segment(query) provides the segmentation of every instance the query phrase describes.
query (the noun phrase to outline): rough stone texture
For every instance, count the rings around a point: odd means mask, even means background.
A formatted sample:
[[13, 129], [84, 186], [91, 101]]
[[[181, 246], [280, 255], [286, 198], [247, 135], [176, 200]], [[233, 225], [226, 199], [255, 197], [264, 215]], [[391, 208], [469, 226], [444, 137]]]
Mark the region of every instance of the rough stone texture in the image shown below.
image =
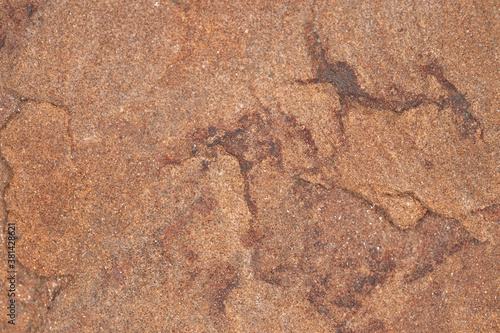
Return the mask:
[[[14, 331], [3, 316], [0, 331], [156, 332], [500, 332], [500, 66], [499, 62], [500, 12], [496, 1], [277, 1], [273, 2], [166, 0], [119, 1], [13, 0], [0, 2], [0, 169], [2, 258], [6, 258], [6, 223], [16, 223], [18, 272], [17, 321]], [[0, 306], [5, 309], [7, 294], [1, 293]], [[0, 273], [1, 281], [7, 281], [7, 268]]]

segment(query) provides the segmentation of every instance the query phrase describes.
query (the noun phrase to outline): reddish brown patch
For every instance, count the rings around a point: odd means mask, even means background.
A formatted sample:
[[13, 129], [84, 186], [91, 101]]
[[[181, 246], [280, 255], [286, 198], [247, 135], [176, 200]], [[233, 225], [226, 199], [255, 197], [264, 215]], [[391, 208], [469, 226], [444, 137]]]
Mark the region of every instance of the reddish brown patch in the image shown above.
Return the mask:
[[192, 263], [197, 260], [198, 260], [199, 256], [197, 253], [190, 249], [186, 249], [184, 254], [188, 262]]
[[448, 97], [441, 101], [431, 100], [428, 96], [421, 94], [416, 95], [398, 88], [392, 85], [392, 91], [396, 98], [390, 99], [379, 98], [363, 90], [358, 82], [356, 72], [348, 63], [340, 61], [331, 63], [327, 61], [326, 51], [321, 45], [318, 34], [314, 30], [312, 23], [306, 23], [305, 28], [307, 45], [312, 64], [316, 74], [315, 78], [305, 81], [297, 81], [301, 84], [316, 83], [328, 83], [334, 86], [340, 98], [343, 111], [338, 114], [340, 129], [343, 130], [343, 117], [349, 108], [349, 99], [366, 107], [381, 109], [388, 109], [399, 113], [418, 106], [426, 102], [431, 102], [442, 108], [447, 105], [451, 105], [454, 115], [454, 120], [462, 137], [467, 138], [479, 131], [482, 138], [483, 133], [480, 124], [469, 111], [470, 106], [464, 95], [460, 93], [454, 85], [445, 78], [442, 68], [433, 62], [421, 67], [422, 72], [435, 77], [438, 81], [448, 92]]
[[169, 243], [174, 239], [177, 238], [178, 234], [184, 229], [187, 224], [189, 220], [189, 216], [183, 216], [175, 221], [174, 223], [165, 228], [161, 234], [160, 242], [163, 246]]
[[166, 166], [173, 165], [178, 165], [182, 163], [182, 159], [180, 158], [172, 157], [168, 155], [164, 155], [160, 158], [159, 162], [158, 171], [161, 172]]
[[482, 138], [482, 129], [479, 122], [477, 121], [469, 111], [470, 105], [463, 94], [459, 92], [457, 88], [449, 81], [445, 78], [443, 69], [435, 63], [432, 62], [422, 67], [421, 68], [423, 72], [428, 75], [434, 76], [437, 80], [448, 92], [448, 97], [439, 103], [435, 103], [443, 107], [450, 105], [454, 115], [454, 120], [462, 137], [466, 138], [479, 131]]
[[365, 333], [384, 332], [385, 330], [385, 325], [383, 321], [381, 320], [376, 319], [372, 319], [367, 326], [366, 328], [365, 326], [361, 332]]
[[444, 220], [437, 217], [428, 215], [423, 220], [416, 230], [418, 233], [418, 256], [412, 270], [405, 277], [406, 283], [411, 283], [424, 277], [434, 271], [435, 267], [443, 263], [446, 257], [460, 250], [466, 245], [474, 243], [474, 240], [458, 222], [454, 220]]
[[316, 156], [318, 152], [318, 149], [312, 135], [311, 131], [303, 124], [299, 124], [295, 116], [291, 115], [286, 115], [285, 120], [291, 125], [293, 130], [290, 134], [294, 135], [295, 134], [305, 143], [308, 148], [306, 152], [307, 156]]
[[251, 226], [248, 230], [241, 238], [241, 240], [244, 246], [248, 248], [255, 246], [264, 236], [264, 234], [260, 231], [256, 230], [255, 227]]
[[7, 51], [12, 51], [19, 43], [19, 38], [22, 36], [29, 21], [33, 19], [33, 15], [42, 7], [43, 3], [39, 0], [22, 0], [18, 1], [3, 1], [0, 5], [0, 49], [6, 46]]
[[204, 128], [197, 128], [192, 131], [192, 132], [188, 134], [187, 138], [190, 139], [191, 142], [198, 143], [205, 141], [209, 136], [209, 132], [208, 129]]
[[187, 274], [187, 278], [186, 278], [181, 282], [179, 287], [177, 290], [178, 295], [181, 296], [185, 294], [186, 290], [192, 288], [196, 280], [200, 277], [202, 269], [196, 267], [195, 268], [186, 272]]
[[430, 170], [434, 167], [434, 163], [426, 159], [423, 162], [424, 167], [428, 170]]
[[225, 307], [225, 301], [233, 289], [236, 288], [239, 282], [239, 278], [237, 269], [229, 263], [221, 263], [210, 272], [207, 278], [207, 285], [206, 289], [211, 303], [210, 313], [214, 322], [219, 328], [224, 325]]
[[164, 228], [159, 230], [155, 233], [157, 241], [161, 247], [165, 249], [168, 248], [171, 243], [176, 240], [190, 222], [192, 222], [193, 218], [197, 215], [201, 216], [209, 220], [213, 209], [216, 204], [214, 200], [210, 198], [203, 197], [198, 199], [189, 207], [185, 213], [180, 216], [170, 225]]
[[107, 278], [108, 283], [112, 285], [118, 284], [119, 285], [124, 285], [126, 282], [127, 275], [130, 270], [131, 266], [131, 262], [130, 259], [127, 259], [122, 262], [118, 264], [113, 265], [110, 269], [105, 269], [105, 273]]
[[309, 291], [307, 295], [307, 299], [318, 313], [322, 315], [327, 315], [329, 314], [329, 310], [327, 305], [326, 304], [326, 287], [320, 284], [314, 284]]

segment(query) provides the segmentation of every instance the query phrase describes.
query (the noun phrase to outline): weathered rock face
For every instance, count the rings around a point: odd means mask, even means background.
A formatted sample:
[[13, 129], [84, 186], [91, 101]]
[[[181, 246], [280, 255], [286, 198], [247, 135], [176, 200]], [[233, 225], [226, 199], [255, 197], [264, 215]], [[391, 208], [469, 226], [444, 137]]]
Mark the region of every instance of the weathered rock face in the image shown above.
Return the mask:
[[[251, 3], [243, 1], [21, 1], [9, 1], [0, 6], [0, 187], [3, 197], [0, 219], [5, 230], [1, 255], [7, 258], [7, 223], [16, 224], [17, 281], [17, 331], [325, 332], [493, 332], [499, 330], [500, 144], [499, 67], [496, 42], [500, 30], [497, 5], [493, 1], [441, 3], [334, 1]], [[2, 331], [13, 329], [4, 317]], [[4, 292], [0, 300], [5, 307], [9, 298]], [[7, 267], [0, 276], [7, 281]]]

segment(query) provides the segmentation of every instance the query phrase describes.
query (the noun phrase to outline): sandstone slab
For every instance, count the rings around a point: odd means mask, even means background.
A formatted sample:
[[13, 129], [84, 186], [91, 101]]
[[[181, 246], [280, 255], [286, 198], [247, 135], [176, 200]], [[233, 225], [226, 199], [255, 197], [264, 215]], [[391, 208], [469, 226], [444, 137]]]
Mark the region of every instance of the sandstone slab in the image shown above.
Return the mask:
[[[117, 1], [17, 0], [0, 3], [0, 221], [3, 225], [1, 258], [9, 257], [9, 225], [16, 226], [17, 312], [15, 329], [3, 316], [0, 331], [38, 332], [61, 331], [94, 332], [493, 332], [500, 331], [500, 205], [500, 82], [498, 57], [499, 17], [496, 1], [419, 2], [395, 1], [278, 1], [272, 2], [164, 0]], [[4, 309], [12, 297], [2, 292], [0, 304]], [[0, 276], [6, 282], [9, 273], [6, 265]]]

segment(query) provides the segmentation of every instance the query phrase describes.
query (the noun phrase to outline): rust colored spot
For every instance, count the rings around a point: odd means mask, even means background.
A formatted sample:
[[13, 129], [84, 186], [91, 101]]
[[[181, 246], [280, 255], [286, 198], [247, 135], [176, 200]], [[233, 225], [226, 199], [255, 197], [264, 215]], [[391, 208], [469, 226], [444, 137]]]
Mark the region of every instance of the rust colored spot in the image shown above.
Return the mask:
[[390, 251], [385, 251], [382, 255], [381, 251], [376, 249], [377, 248], [373, 248], [369, 250], [370, 254], [367, 259], [367, 261], [371, 271], [378, 274], [387, 274], [393, 271], [397, 267], [393, 259], [392, 255]]
[[124, 283], [124, 274], [121, 268], [117, 266], [114, 266], [108, 273], [108, 278], [111, 283], [122, 284]]
[[161, 237], [161, 243], [163, 244], [167, 244], [177, 237], [178, 234], [184, 229], [188, 222], [188, 218], [186, 217], [182, 217], [178, 219], [171, 225], [170, 225], [162, 232]]
[[105, 272], [107, 279], [110, 284], [113, 284], [124, 285], [126, 281], [127, 272], [129, 271], [131, 267], [131, 263], [129, 259], [126, 259], [125, 261], [120, 264], [113, 265], [110, 269], [106, 269]]

